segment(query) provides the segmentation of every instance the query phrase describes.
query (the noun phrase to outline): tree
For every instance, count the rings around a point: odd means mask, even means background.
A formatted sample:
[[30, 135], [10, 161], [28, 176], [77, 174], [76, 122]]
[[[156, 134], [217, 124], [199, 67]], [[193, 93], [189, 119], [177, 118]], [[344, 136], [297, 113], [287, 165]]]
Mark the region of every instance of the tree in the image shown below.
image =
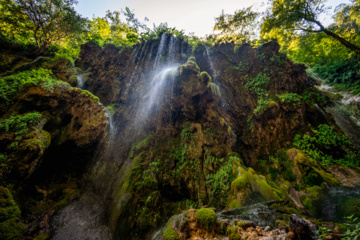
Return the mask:
[[19, 21], [14, 21], [15, 18], [11, 19], [10, 15], [13, 15], [25, 22], [22, 26], [24, 29], [30, 31], [34, 41], [38, 48], [38, 52], [41, 52], [48, 47], [55, 41], [59, 41], [66, 36], [82, 32], [85, 24], [86, 19], [82, 18], [74, 9], [72, 6], [77, 3], [76, 0], [1, 0], [7, 5], [3, 5], [5, 11], [9, 13], [8, 16], [0, 18], [2, 21], [16, 29], [20, 25]]
[[[299, 31], [317, 33], [324, 33], [329, 36], [338, 41], [349, 49], [358, 53], [360, 53], [360, 48], [345, 39], [327, 28], [318, 20], [320, 14], [325, 13], [327, 9], [324, 4], [324, 0], [272, 0], [272, 7], [265, 18], [262, 27], [262, 35], [267, 32], [269, 32], [274, 29], [285, 29], [294, 32]], [[359, 4], [359, 0], [358, 2], [353, 1], [354, 4]]]
[[215, 23], [214, 30], [219, 30], [223, 36], [236, 36], [241, 39], [245, 42], [248, 42], [255, 34], [254, 30], [258, 24], [255, 20], [258, 17], [259, 13], [252, 11], [252, 7], [248, 7], [237, 11], [233, 14], [225, 14], [223, 10], [221, 15], [215, 19]]

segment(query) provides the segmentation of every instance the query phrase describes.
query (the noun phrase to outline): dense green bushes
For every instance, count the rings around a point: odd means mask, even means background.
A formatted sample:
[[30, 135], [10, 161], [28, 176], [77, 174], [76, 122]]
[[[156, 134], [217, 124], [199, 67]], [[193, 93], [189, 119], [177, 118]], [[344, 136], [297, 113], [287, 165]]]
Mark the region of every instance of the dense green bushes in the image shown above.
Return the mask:
[[34, 113], [29, 113], [22, 115], [13, 115], [9, 118], [1, 122], [0, 123], [0, 130], [2, 129], [8, 132], [10, 131], [15, 132], [15, 135], [19, 135], [27, 133], [29, 131], [29, 127], [34, 125], [38, 123], [41, 119], [42, 118], [42, 114], [37, 112], [32, 112]]
[[323, 79], [327, 82], [348, 91], [351, 91], [356, 94], [360, 94], [360, 60], [355, 57], [351, 57], [347, 59], [341, 59], [326, 63], [322, 64], [317, 64], [313, 69], [318, 76]]
[[1, 79], [0, 80], [0, 99], [5, 100], [7, 104], [10, 104], [17, 93], [29, 87], [39, 85], [43, 86], [46, 90], [50, 91], [54, 89], [54, 87], [62, 85], [69, 85], [64, 82], [58, 81], [51, 76], [52, 73], [51, 70], [40, 68], [36, 70], [30, 70], [18, 73], [13, 75], [7, 76]]
[[351, 166], [359, 166], [359, 154], [355, 150], [353, 146], [350, 141], [346, 139], [346, 137], [335, 132], [333, 128], [325, 124], [320, 124], [317, 129], [312, 129], [311, 134], [297, 135], [295, 136], [293, 145], [308, 154], [310, 160], [316, 161], [320, 163], [325, 166], [336, 164], [340, 165]]

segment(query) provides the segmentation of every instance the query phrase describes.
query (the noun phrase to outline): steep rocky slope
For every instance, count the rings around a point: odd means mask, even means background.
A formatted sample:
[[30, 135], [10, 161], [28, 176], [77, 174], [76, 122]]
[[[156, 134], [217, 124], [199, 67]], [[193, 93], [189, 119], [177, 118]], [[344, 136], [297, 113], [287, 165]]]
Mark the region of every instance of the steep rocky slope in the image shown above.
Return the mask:
[[[131, 49], [120, 49], [108, 44], [102, 49], [91, 43], [84, 45], [77, 65], [89, 73], [85, 87], [94, 93], [114, 112], [112, 142], [105, 150], [103, 160], [98, 161], [93, 173], [96, 192], [108, 197], [107, 214], [110, 228], [116, 239], [124, 237], [136, 239], [161, 225], [165, 219], [190, 207], [212, 206], [218, 210], [241, 207], [251, 203], [274, 200], [290, 201], [285, 213], [317, 214], [318, 209], [312, 202], [325, 188], [340, 185], [339, 180], [322, 165], [316, 162], [301, 151], [293, 148], [295, 134], [310, 134], [323, 126], [332, 134], [339, 136], [343, 134], [331, 115], [323, 109], [332, 102], [314, 86], [313, 79], [307, 76], [304, 65], [294, 64], [278, 51], [280, 47], [275, 43], [269, 43], [257, 48], [246, 45], [221, 44], [212, 47], [203, 45], [193, 49], [185, 43], [164, 33], [161, 40], [144, 42]], [[327, 153], [335, 158], [346, 155], [350, 148], [340, 146], [336, 149], [327, 148]], [[287, 222], [290, 214], [280, 218]]]
[[[52, 76], [74, 85], [79, 84], [84, 90], [71, 87], [67, 84], [56, 84], [50, 88], [44, 83], [21, 88], [12, 101], [8, 100], [0, 104], [2, 122], [0, 136], [2, 158], [9, 162], [8, 169], [1, 168], [6, 188], [1, 189], [1, 196], [13, 210], [13, 225], [21, 218], [27, 223], [26, 233], [31, 237], [38, 235], [44, 238], [64, 239], [70, 237], [77, 239], [107, 238], [112, 239], [225, 239], [272, 239], [310, 239], [316, 236], [316, 223], [333, 230], [333, 239], [339, 239], [344, 231], [344, 225], [321, 222], [340, 221], [352, 213], [360, 215], [360, 196], [357, 192], [360, 184], [359, 159], [359, 150], [346, 139], [344, 132], [338, 125], [335, 117], [326, 111], [334, 106], [333, 98], [319, 89], [312, 78], [306, 74], [304, 65], [293, 63], [280, 53], [278, 43], [271, 42], [255, 48], [248, 45], [220, 44], [212, 46], [203, 44], [192, 47], [187, 43], [168, 34], [163, 34], [160, 40], [149, 40], [129, 48], [119, 48], [108, 44], [102, 48], [90, 42], [82, 46], [76, 69], [64, 59], [46, 60], [34, 68], [52, 69]], [[27, 130], [20, 134], [18, 129], [12, 129], [10, 122], [20, 118], [28, 124]], [[13, 62], [3, 77], [18, 72], [19, 66]], [[97, 96], [106, 107], [108, 118], [103, 107], [97, 103]], [[340, 192], [344, 193], [339, 199], [335, 194]], [[312, 222], [302, 218], [312, 218]]]

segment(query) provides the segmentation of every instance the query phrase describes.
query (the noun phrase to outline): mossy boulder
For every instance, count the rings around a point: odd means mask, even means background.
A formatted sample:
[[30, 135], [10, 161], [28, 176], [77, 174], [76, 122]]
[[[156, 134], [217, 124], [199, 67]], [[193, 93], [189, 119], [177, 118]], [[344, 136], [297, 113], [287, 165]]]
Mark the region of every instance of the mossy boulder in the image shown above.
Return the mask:
[[7, 188], [0, 186], [0, 239], [7, 240], [12, 240], [23, 239], [23, 235], [25, 227], [20, 221], [21, 212], [18, 206], [13, 199], [13, 196]]
[[213, 209], [203, 208], [201, 209], [196, 211], [195, 215], [199, 224], [204, 227], [209, 231], [211, 230], [211, 229], [214, 225], [216, 221], [216, 214]]
[[163, 234], [164, 238], [167, 240], [179, 240], [180, 238], [178, 234], [172, 227], [172, 222], [165, 230]]
[[188, 75], [194, 73], [198, 73], [200, 72], [200, 68], [198, 66], [195, 62], [190, 60], [191, 61], [188, 61], [180, 67], [180, 75], [185, 75], [183, 74]]
[[238, 208], [248, 203], [250, 195], [253, 193], [260, 193], [264, 200], [268, 201], [272, 200], [276, 200], [280, 199], [278, 194], [279, 190], [274, 188], [269, 185], [265, 176], [259, 175], [251, 168], [246, 170], [240, 166], [239, 175], [232, 183], [231, 186], [231, 194], [228, 200], [228, 204], [227, 208]]

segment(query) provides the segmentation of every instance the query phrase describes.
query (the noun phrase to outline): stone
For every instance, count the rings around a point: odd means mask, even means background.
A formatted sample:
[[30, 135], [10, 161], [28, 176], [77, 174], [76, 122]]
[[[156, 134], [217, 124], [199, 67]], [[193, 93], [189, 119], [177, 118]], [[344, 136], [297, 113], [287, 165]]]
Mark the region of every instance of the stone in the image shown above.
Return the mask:
[[308, 240], [315, 239], [319, 235], [315, 232], [317, 231], [317, 226], [312, 222], [306, 219], [298, 217], [295, 213], [290, 216], [290, 222], [289, 226], [291, 231], [295, 233], [296, 238], [300, 240]]

